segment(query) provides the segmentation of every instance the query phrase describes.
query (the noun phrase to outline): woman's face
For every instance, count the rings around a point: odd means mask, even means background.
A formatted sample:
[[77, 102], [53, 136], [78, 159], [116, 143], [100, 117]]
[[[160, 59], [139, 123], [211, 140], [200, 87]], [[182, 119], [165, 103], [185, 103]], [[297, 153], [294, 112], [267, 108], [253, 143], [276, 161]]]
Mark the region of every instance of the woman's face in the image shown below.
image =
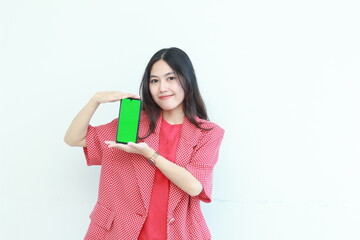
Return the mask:
[[182, 106], [185, 94], [183, 89], [180, 83], [180, 80], [178, 76], [164, 60], [159, 60], [153, 64], [150, 75], [149, 89], [153, 99], [162, 110], [177, 113], [177, 112], [183, 114], [183, 110]]

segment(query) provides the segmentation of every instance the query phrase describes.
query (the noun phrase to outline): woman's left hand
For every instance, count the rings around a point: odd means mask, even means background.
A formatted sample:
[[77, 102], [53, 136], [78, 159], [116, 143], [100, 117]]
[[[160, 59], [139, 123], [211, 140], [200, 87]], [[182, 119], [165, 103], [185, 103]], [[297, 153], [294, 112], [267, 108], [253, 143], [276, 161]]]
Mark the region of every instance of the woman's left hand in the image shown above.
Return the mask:
[[153, 154], [154, 150], [151, 148], [145, 143], [144, 142], [138, 143], [128, 142], [130, 143], [126, 144], [117, 143], [113, 141], [106, 141], [104, 142], [108, 145], [109, 149], [110, 147], [117, 148], [130, 153], [134, 153], [142, 155], [147, 158], [151, 156]]

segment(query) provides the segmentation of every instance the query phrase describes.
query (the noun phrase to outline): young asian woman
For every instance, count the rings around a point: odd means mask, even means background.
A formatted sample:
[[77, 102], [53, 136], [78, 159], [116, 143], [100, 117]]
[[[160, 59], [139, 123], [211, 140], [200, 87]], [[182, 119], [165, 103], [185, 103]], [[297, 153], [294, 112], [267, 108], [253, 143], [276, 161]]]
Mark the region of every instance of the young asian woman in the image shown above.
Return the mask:
[[211, 202], [213, 170], [218, 160], [219, 150], [225, 131], [216, 124], [209, 121], [204, 103], [199, 90], [194, 69], [190, 59], [186, 53], [178, 48], [168, 48], [157, 51], [147, 64], [140, 87], [140, 93], [143, 107], [139, 127], [139, 143], [120, 144], [113, 141], [118, 123], [118, 119], [96, 127], [90, 125], [90, 120], [100, 104], [119, 101], [125, 98], [141, 98], [135, 94], [113, 91], [96, 93], [74, 119], [65, 135], [65, 142], [71, 146], [83, 147], [88, 165], [101, 165], [101, 171], [98, 200], [90, 216], [91, 220], [85, 239], [137, 239], [141, 240], [188, 239], [211, 239], [211, 235], [201, 210], [200, 201]]

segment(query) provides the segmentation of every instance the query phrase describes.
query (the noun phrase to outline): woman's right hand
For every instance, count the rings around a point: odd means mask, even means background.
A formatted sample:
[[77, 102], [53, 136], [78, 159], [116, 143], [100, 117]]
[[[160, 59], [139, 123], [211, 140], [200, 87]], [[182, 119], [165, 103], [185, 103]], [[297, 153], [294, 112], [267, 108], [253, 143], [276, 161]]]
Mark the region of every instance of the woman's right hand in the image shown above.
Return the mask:
[[98, 92], [93, 96], [93, 100], [100, 104], [103, 103], [114, 102], [119, 101], [122, 99], [129, 98], [133, 98], [140, 99], [140, 96], [135, 94], [121, 92], [119, 91], [100, 91], [102, 92]]
[[86, 136], [89, 123], [91, 118], [98, 107], [101, 103], [114, 102], [119, 101], [122, 99], [131, 97], [134, 98], [140, 98], [138, 95], [116, 91], [105, 91], [96, 93], [80, 112], [76, 116], [70, 125], [66, 133], [64, 138], [65, 142], [71, 146], [79, 146], [86, 147]]

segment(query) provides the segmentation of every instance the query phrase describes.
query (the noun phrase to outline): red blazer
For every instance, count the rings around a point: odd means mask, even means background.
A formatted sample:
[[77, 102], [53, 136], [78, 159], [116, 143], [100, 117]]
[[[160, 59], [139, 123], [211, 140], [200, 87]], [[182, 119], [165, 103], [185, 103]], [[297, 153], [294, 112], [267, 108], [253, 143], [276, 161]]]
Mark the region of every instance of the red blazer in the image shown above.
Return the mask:
[[[143, 156], [126, 152], [113, 148], [108, 148], [104, 141], [115, 139], [117, 124], [117, 119], [107, 124], [95, 127], [89, 125], [86, 141], [87, 146], [84, 150], [88, 165], [101, 165], [101, 171], [98, 200], [90, 216], [91, 220], [85, 239], [136, 240], [141, 230], [147, 216], [155, 172], [155, 167], [151, 166]], [[181, 132], [181, 136], [178, 144], [175, 163], [191, 172], [202, 184], [203, 190], [198, 196], [192, 197], [170, 182], [167, 231], [169, 240], [193, 240], [212, 239], [200, 208], [200, 200], [204, 202], [211, 202], [213, 169], [218, 159], [220, 145], [225, 131], [214, 123], [197, 118], [197, 121], [203, 123], [202, 128], [214, 128], [209, 131], [199, 129], [185, 118]], [[144, 140], [151, 148], [158, 150], [159, 137], [161, 122], [159, 117], [155, 132]], [[139, 136], [145, 136], [148, 130], [149, 120], [143, 111], [140, 123]]]

